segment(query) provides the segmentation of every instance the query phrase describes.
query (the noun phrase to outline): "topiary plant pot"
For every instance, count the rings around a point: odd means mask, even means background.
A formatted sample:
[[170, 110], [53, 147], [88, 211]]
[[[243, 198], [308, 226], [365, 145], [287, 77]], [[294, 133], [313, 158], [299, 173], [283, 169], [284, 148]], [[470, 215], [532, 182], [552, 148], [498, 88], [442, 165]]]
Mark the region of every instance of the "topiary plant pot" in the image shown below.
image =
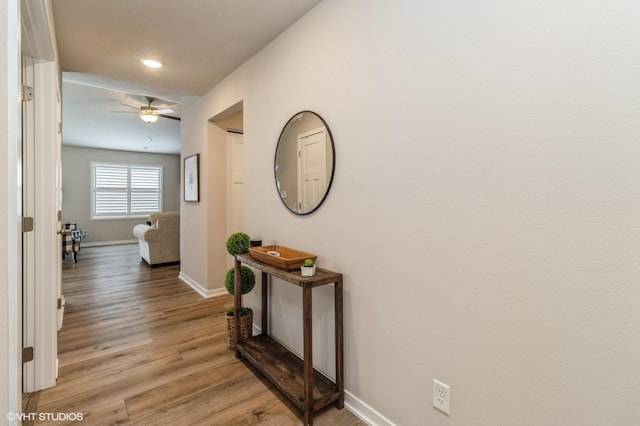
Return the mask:
[[[239, 316], [239, 321], [240, 335], [239, 337], [240, 341], [245, 340], [252, 337], [253, 312], [251, 310], [248, 314]], [[235, 316], [227, 314], [226, 317], [226, 344], [229, 349], [235, 349]]]

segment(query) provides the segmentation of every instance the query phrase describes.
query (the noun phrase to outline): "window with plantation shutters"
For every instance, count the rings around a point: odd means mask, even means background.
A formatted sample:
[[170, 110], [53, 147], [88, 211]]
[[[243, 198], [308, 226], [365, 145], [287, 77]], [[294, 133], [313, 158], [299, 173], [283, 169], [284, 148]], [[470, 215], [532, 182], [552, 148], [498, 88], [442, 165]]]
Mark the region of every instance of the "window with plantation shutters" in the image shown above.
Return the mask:
[[100, 163], [92, 163], [92, 219], [143, 217], [155, 212], [162, 211], [162, 166], [129, 165]]

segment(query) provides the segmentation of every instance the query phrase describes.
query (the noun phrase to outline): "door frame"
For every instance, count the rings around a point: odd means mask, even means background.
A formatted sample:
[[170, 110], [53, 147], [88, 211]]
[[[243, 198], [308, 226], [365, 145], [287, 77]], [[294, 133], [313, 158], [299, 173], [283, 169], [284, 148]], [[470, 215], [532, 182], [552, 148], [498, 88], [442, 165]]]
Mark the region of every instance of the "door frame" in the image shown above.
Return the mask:
[[[21, 260], [20, 189], [19, 169], [21, 138], [21, 104], [20, 97], [21, 75], [21, 37], [20, 2], [16, 0], [8, 0], [0, 4], [0, 30], [4, 36], [0, 38], [0, 50], [6, 61], [0, 62], [0, 98], [7, 101], [0, 106], [0, 134], [6, 134], [7, 144], [0, 144], [0, 160], [4, 164], [0, 169], [0, 234], [0, 280], [4, 285], [0, 285], [0, 338], [3, 343], [0, 347], [0, 381], [6, 385], [0, 387], [0, 413], [19, 413], [21, 409], [21, 347], [21, 292], [20, 287], [22, 271]], [[17, 420], [7, 419], [8, 424], [18, 424]]]

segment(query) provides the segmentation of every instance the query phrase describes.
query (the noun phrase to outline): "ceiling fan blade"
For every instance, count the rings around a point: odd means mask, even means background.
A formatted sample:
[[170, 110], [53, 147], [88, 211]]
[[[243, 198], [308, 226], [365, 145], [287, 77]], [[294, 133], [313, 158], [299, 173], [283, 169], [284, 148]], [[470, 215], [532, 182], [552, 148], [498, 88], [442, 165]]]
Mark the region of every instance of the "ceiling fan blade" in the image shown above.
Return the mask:
[[174, 113], [175, 111], [169, 108], [165, 109], [161, 109], [157, 110], [157, 113], [162, 114], [167, 114]]
[[116, 113], [120, 113], [133, 114], [137, 114], [140, 112], [132, 111], [111, 111], [109, 112]]
[[120, 103], [121, 105], [129, 107], [134, 109], [138, 111], [141, 110], [139, 109], [141, 108], [137, 107], [123, 103]]
[[182, 120], [178, 117], [171, 116], [163, 114], [159, 114], [158, 113], [159, 117], [166, 118], [178, 121]]

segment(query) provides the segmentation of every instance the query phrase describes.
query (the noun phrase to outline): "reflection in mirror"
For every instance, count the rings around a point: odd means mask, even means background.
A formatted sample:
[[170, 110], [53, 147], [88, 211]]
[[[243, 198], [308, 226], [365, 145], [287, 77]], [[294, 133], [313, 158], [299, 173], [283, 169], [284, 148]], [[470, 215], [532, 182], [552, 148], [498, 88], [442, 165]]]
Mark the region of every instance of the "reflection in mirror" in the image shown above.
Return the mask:
[[333, 138], [327, 125], [320, 116], [310, 111], [302, 111], [291, 118], [282, 130], [276, 149], [274, 168], [276, 185], [279, 194], [282, 201], [291, 212], [300, 215], [310, 214], [320, 206], [328, 194], [333, 176], [335, 157]]

